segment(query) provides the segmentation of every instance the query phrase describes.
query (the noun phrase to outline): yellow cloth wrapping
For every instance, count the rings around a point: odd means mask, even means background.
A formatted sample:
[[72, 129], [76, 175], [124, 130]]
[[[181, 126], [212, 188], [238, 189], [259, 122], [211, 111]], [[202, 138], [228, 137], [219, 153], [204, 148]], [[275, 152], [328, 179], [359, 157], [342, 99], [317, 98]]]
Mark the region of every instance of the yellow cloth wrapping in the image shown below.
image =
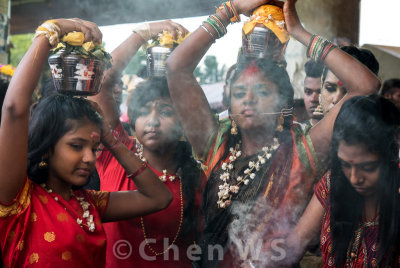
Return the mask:
[[95, 46], [93, 42], [92, 41], [84, 43], [84, 34], [81, 32], [70, 32], [62, 38], [62, 41], [68, 43], [69, 45], [76, 46], [81, 46], [87, 51], [91, 51]]
[[158, 40], [160, 45], [167, 48], [171, 48], [175, 45], [173, 44], [180, 44], [189, 34], [189, 32], [186, 36], [182, 36], [182, 34], [178, 33], [178, 37], [177, 40], [174, 39], [172, 33], [168, 31], [164, 31], [159, 37]]
[[256, 9], [248, 22], [243, 26], [243, 30], [246, 35], [250, 34], [253, 30], [257, 24], [262, 24], [269, 29], [277, 36], [281, 43], [286, 43], [289, 39], [289, 35], [285, 29], [285, 24], [283, 11], [280, 7], [273, 5], [263, 5]]

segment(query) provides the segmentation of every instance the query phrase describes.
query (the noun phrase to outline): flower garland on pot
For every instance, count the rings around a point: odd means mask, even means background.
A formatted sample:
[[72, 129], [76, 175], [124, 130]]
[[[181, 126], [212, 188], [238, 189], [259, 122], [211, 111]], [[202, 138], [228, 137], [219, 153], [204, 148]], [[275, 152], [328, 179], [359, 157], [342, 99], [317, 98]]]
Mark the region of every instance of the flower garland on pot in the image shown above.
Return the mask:
[[111, 55], [107, 52], [105, 50], [102, 44], [94, 44], [92, 41], [88, 42], [84, 42], [84, 34], [81, 32], [71, 32], [61, 38], [62, 39], [55, 48], [51, 50], [50, 54], [53, 55], [62, 50], [66, 50], [63, 52], [67, 55], [74, 53], [93, 59], [96, 59], [104, 62], [107, 69], [111, 67]]

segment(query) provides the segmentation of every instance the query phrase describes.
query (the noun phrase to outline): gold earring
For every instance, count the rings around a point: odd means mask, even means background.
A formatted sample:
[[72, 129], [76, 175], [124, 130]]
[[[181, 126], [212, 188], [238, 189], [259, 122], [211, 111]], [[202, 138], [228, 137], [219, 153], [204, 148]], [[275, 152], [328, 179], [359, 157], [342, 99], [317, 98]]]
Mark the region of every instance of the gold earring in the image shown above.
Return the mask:
[[232, 118], [231, 123], [231, 134], [233, 135], [237, 135], [238, 133], [237, 125], [236, 124], [234, 120]]
[[38, 164], [39, 169], [45, 169], [49, 166], [48, 165], [47, 161], [43, 160]]
[[283, 131], [284, 117], [283, 113], [281, 113], [277, 120], [278, 122], [276, 130], [280, 132], [282, 132]]

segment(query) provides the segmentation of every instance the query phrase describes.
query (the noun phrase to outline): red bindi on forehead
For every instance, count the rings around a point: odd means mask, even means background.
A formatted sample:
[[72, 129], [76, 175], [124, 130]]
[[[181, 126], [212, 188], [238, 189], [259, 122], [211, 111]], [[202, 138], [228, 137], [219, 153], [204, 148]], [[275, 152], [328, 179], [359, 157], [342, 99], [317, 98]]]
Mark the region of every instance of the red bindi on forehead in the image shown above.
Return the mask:
[[93, 131], [90, 136], [95, 143], [99, 142], [100, 141], [100, 137], [99, 133], [98, 133], [94, 131]]

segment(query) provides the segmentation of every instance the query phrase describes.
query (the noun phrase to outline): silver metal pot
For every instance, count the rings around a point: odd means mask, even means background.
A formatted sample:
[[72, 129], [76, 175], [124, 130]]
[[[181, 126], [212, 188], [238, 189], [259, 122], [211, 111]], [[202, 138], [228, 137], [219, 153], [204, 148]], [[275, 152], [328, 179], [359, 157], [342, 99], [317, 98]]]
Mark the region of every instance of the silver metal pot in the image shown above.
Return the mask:
[[103, 61], [95, 59], [91, 59], [72, 52], [66, 56], [64, 48], [48, 58], [48, 62], [50, 66], [55, 87], [57, 91], [64, 94], [85, 96], [99, 94], [105, 68], [105, 64]]
[[147, 73], [148, 77], [162, 77], [166, 75], [166, 62], [168, 58], [172, 51], [172, 48], [167, 48], [160, 46], [152, 46], [154, 47], [150, 47], [146, 50], [147, 62]]
[[268, 28], [256, 26], [250, 34], [246, 35], [242, 32], [242, 54], [247, 57], [254, 58], [267, 58], [279, 63], [284, 60], [284, 53], [288, 42], [282, 44], [274, 33], [270, 30]]

